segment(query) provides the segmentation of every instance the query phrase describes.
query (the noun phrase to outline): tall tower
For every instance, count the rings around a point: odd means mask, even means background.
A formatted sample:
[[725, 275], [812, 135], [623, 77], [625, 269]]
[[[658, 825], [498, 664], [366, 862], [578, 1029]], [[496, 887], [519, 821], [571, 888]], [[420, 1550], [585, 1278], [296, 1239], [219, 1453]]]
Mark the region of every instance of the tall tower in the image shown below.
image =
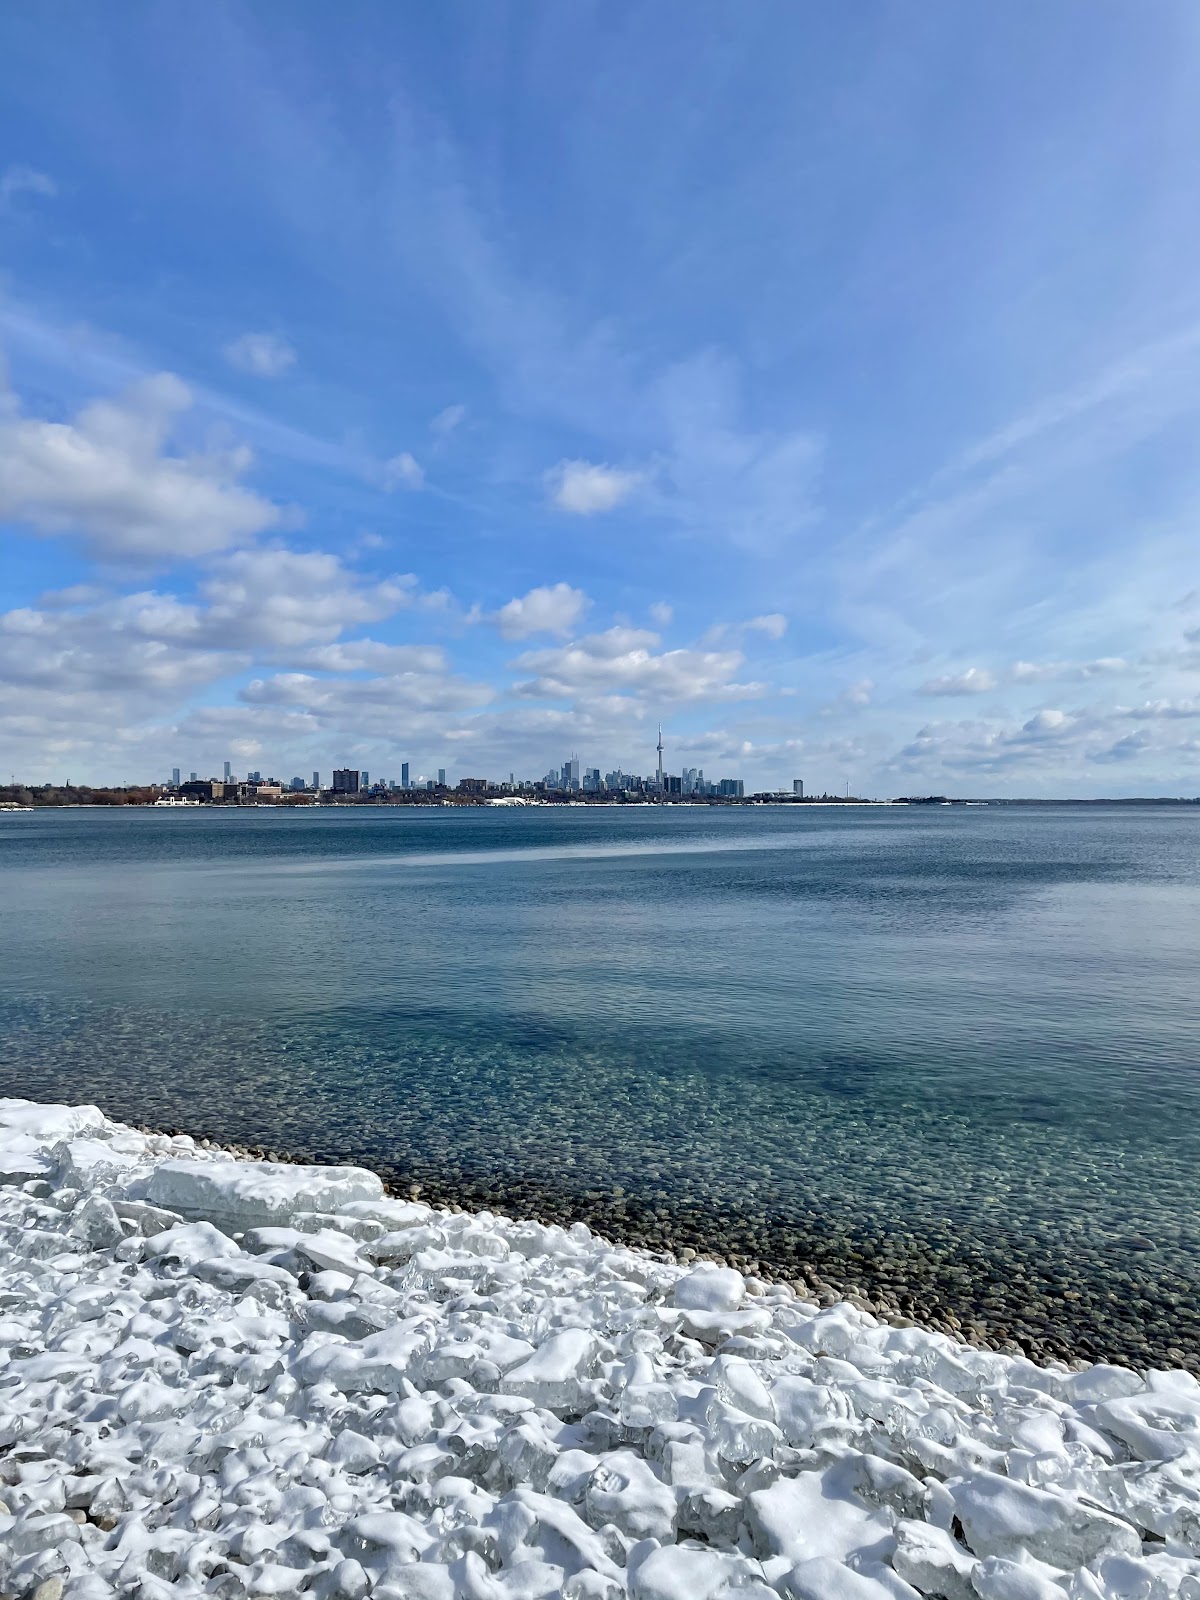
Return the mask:
[[657, 752], [658, 756], [657, 765], [657, 784], [660, 792], [664, 789], [663, 751], [663, 743], [661, 725], [658, 730]]

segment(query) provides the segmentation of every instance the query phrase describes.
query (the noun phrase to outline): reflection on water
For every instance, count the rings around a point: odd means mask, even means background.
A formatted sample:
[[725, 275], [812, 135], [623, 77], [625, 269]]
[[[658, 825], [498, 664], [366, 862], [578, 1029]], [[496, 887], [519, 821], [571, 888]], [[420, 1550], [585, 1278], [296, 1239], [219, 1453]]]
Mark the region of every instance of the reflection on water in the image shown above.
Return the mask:
[[702, 1243], [842, 1283], [895, 1284], [915, 1303], [965, 1311], [985, 1300], [988, 1326], [1116, 1354], [1200, 1353], [1193, 1178], [1196, 1162], [1200, 809], [617, 811], [34, 814], [0, 819], [2, 1021], [0, 1092], [97, 1098], [115, 1113], [318, 1155], [366, 1159], [437, 1193], [583, 1216], [633, 1236]]

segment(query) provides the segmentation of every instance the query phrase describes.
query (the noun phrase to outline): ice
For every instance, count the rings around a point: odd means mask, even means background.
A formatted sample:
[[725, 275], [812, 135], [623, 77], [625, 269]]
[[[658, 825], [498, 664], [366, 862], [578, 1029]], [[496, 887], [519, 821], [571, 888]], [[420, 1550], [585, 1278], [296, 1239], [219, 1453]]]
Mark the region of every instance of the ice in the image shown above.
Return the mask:
[[1026, 1486], [991, 1472], [982, 1472], [948, 1485], [970, 1549], [977, 1555], [1015, 1557], [1024, 1552], [1058, 1567], [1076, 1567], [1108, 1553], [1139, 1553], [1142, 1543], [1131, 1524], [1064, 1494]]
[[848, 1304], [820, 1308], [720, 1266], [682, 1266], [597, 1239], [586, 1229], [442, 1210], [385, 1196], [377, 1177], [361, 1170], [244, 1162], [183, 1138], [141, 1134], [105, 1120], [97, 1110], [0, 1100], [0, 1594], [22, 1600], [155, 1600], [295, 1595], [337, 1600], [899, 1600], [1200, 1600], [1200, 1385], [1187, 1373], [1096, 1366], [1075, 1372], [977, 1350], [917, 1327], [893, 1329]]
[[158, 1166], [151, 1177], [146, 1199], [187, 1216], [202, 1217], [232, 1231], [272, 1224], [286, 1224], [297, 1211], [336, 1211], [346, 1204], [382, 1199], [382, 1183], [376, 1175], [356, 1167], [309, 1167], [253, 1162], [170, 1160]]

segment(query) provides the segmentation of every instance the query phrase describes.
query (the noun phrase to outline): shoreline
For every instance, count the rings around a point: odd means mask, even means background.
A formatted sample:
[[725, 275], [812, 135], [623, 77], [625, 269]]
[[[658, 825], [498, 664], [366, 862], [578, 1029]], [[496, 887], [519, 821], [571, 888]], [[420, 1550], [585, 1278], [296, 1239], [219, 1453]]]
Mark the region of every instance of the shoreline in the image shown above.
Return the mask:
[[[686, 1242], [674, 1238], [657, 1221], [643, 1226], [621, 1219], [599, 1204], [572, 1204], [568, 1197], [550, 1198], [532, 1209], [524, 1209], [520, 1198], [526, 1186], [496, 1182], [461, 1185], [424, 1176], [419, 1182], [405, 1180], [389, 1163], [365, 1162], [380, 1176], [386, 1193], [459, 1214], [493, 1209], [514, 1220], [564, 1227], [581, 1224], [620, 1248], [642, 1251], [668, 1265], [704, 1264], [732, 1268], [767, 1285], [786, 1285], [798, 1296], [826, 1308], [845, 1303], [896, 1328], [918, 1328], [947, 1336], [968, 1348], [1043, 1362], [1059, 1361], [1076, 1370], [1100, 1360], [1138, 1367], [1152, 1364], [1157, 1351], [1127, 1351], [1116, 1338], [1102, 1348], [1084, 1351], [1082, 1337], [1072, 1338], [1070, 1328], [1048, 1336], [1042, 1328], [1016, 1320], [1008, 1312], [1000, 1323], [978, 1304], [982, 1296], [970, 1286], [960, 1299], [940, 1294], [936, 1309], [926, 1308], [876, 1282], [876, 1276], [861, 1260], [854, 1271], [838, 1272], [836, 1252], [830, 1252], [831, 1264], [806, 1263], [801, 1269], [732, 1246], [738, 1242], [716, 1228], [691, 1232]], [[338, 1164], [341, 1159], [314, 1152], [296, 1153], [271, 1145], [249, 1144], [182, 1127], [157, 1129], [131, 1124], [141, 1133], [192, 1137], [200, 1148], [228, 1153], [236, 1159], [295, 1166]], [[1164, 1364], [1200, 1372], [1200, 1356], [1169, 1346], [1177, 1352]]]
[[100, 1600], [116, 1592], [244, 1600], [303, 1592], [319, 1600], [879, 1600], [1119, 1600], [1133, 1593], [1188, 1597], [1200, 1559], [1200, 1536], [1186, 1461], [1200, 1440], [1200, 1385], [1188, 1373], [1043, 1363], [975, 1348], [930, 1330], [892, 1326], [845, 1302], [826, 1307], [726, 1266], [671, 1262], [572, 1228], [388, 1197], [379, 1176], [362, 1168], [239, 1158], [212, 1141], [109, 1121], [96, 1108], [0, 1099], [0, 1592], [31, 1600]]

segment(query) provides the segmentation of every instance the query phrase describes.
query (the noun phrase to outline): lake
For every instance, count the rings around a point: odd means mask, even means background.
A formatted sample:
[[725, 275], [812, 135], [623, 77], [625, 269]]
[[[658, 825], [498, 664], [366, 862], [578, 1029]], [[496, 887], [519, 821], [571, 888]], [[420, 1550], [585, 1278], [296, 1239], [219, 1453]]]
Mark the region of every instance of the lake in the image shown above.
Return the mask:
[[361, 1160], [434, 1200], [590, 1222], [621, 1239], [705, 1250], [840, 1292], [856, 1289], [917, 1317], [1037, 1351], [1200, 1364], [1197, 1172], [1200, 1167], [1200, 807], [996, 807], [190, 810], [72, 810], [0, 815], [0, 1094], [93, 1101], [121, 1117], [320, 1160]]

